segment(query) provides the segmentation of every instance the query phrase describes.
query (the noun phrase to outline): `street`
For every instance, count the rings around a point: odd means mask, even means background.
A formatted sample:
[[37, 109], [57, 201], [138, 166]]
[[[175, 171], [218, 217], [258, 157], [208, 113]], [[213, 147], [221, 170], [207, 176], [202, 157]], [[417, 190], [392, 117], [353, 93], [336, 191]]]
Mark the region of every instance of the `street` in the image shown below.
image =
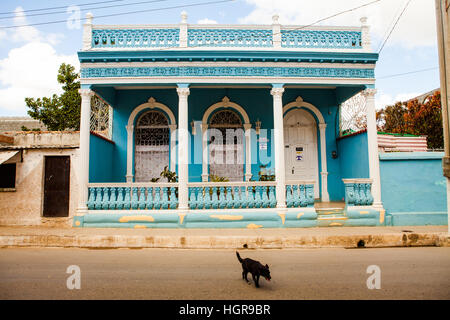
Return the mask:
[[[450, 248], [421, 247], [417, 248], [348, 249], [320, 249], [240, 250], [240, 256], [252, 258], [270, 266], [272, 281], [268, 282], [261, 277], [259, 289], [245, 283], [241, 276], [242, 269], [233, 250], [143, 249], [120, 249], [104, 250], [45, 248], [0, 249], [0, 299], [450, 299]], [[82, 288], [69, 290], [66, 283], [71, 274], [65, 272], [70, 265], [79, 266], [81, 272], [80, 283]], [[368, 289], [366, 281], [372, 275], [366, 272], [369, 265], [379, 266], [381, 273], [380, 289]]]

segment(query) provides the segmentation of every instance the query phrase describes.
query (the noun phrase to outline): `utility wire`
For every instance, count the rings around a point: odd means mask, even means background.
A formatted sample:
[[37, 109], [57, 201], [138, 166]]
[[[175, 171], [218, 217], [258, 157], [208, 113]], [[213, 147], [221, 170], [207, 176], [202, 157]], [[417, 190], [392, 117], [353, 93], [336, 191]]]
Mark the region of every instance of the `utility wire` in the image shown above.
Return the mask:
[[[53, 10], [65, 8], [68, 6], [60, 6], [58, 7], [43, 8], [26, 10], [22, 11], [24, 12], [31, 12], [42, 11]], [[107, 0], [109, 1], [104, 1], [88, 3], [74, 5], [81, 7], [81, 6], [85, 6], [97, 4], [106, 3], [117, 2], [124, 1], [126, 0]], [[13, 11], [11, 12], [1, 12], [0, 15], [9, 14], [15, 14], [15, 12]]]
[[389, 75], [381, 77], [378, 77], [377, 80], [384, 79], [401, 76], [411, 74], [417, 73], [434, 70], [439, 69], [439, 67], [431, 67], [433, 68], [429, 68], [412, 71], [403, 73]]
[[[181, 8], [183, 8], [199, 6], [216, 4], [230, 2], [235, 0], [220, 0], [218, 1], [212, 1], [208, 2], [196, 3], [186, 5], [182, 5], [167, 7], [151, 9], [134, 11], [118, 13], [99, 16], [95, 18], [101, 18], [126, 15], [139, 13], [150, 12], [160, 11]], [[63, 20], [52, 21], [37, 23], [20, 25], [10, 26], [6, 26], [0, 27], [0, 29], [8, 29], [20, 27], [24, 27], [42, 25], [46, 25], [60, 23], [66, 23], [67, 19]], [[88, 18], [84, 17], [85, 18], [73, 19], [79, 21], [85, 20]]]
[[389, 38], [391, 35], [393, 31], [397, 25], [400, 19], [404, 13], [407, 8], [409, 4], [412, 0], [408, 0], [408, 1], [405, 5], [401, 13], [398, 17], [394, 25], [390, 31], [387, 37], [382, 44], [378, 52], [378, 54], [380, 54]]
[[[325, 17], [318, 20], [310, 24], [298, 27], [289, 30], [300, 30], [314, 25], [318, 23], [335, 17], [343, 14], [346, 13], [368, 6], [376, 3], [381, 1], [383, 0], [375, 0], [359, 6], [339, 12], [330, 16]], [[174, 48], [172, 47], [166, 47], [164, 48], [159, 48], [153, 49], [153, 51], [170, 50]], [[190, 46], [188, 47], [190, 48], [203, 47], [208, 46], [208, 44], [200, 44], [202, 45]], [[237, 40], [241, 40], [239, 41], [250, 39], [250, 37], [242, 37], [242, 36], [237, 38]], [[281, 30], [280, 32], [274, 33], [273, 34], [273, 35], [277, 35], [281, 34]]]
[[[105, 6], [93, 7], [79, 10], [82, 11], [92, 10], [101, 9], [105, 9], [110, 8], [127, 6], [143, 4], [161, 2], [165, 2], [170, 0], [149, 0], [151, 1], [146, 0], [148, 1], [143, 1], [131, 3], [120, 4]], [[26, 17], [49, 15], [67, 13], [67, 9], [63, 11], [50, 12], [41, 13], [27, 14]], [[0, 20], [7, 19], [11, 19], [16, 18], [16, 14], [12, 16], [0, 17]]]

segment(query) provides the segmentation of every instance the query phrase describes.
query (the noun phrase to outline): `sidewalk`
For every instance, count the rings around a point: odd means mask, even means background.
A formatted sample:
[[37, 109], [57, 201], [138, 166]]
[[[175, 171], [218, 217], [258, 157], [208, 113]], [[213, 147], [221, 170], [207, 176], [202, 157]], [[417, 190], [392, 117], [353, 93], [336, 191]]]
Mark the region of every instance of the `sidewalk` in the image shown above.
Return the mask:
[[0, 227], [0, 247], [68, 247], [91, 248], [176, 248], [202, 249], [247, 248], [253, 249], [258, 248], [308, 248], [333, 247], [356, 248], [361, 239], [366, 247], [393, 247], [416, 246], [450, 246], [450, 239], [447, 233], [447, 226], [413, 226], [391, 227], [354, 227], [259, 229], [148, 229], [94, 228], [51, 228], [50, 227]]

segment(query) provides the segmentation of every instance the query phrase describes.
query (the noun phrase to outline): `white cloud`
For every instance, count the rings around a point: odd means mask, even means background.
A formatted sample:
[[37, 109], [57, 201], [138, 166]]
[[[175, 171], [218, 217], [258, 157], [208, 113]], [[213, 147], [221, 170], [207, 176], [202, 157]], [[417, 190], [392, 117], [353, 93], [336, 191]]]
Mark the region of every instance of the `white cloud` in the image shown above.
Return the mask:
[[11, 39], [16, 42], [20, 42], [24, 41], [26, 42], [35, 40], [39, 39], [40, 35], [39, 30], [34, 27], [28, 25], [26, 17], [22, 7], [19, 6], [14, 10], [15, 14], [13, 21], [13, 25], [17, 25], [22, 27], [13, 28]]
[[[26, 96], [36, 98], [46, 96], [50, 96], [56, 93], [61, 93], [61, 86], [57, 81], [57, 75], [60, 64], [64, 62], [74, 65], [78, 72], [79, 68], [79, 63], [76, 54], [72, 55], [62, 55], [57, 53], [53, 46], [58, 43], [64, 38], [63, 34], [57, 33], [43, 34], [37, 29], [31, 26], [18, 27], [7, 31], [8, 39], [14, 42], [23, 42], [20, 46], [10, 50], [7, 57], [0, 61], [0, 114], [9, 115], [22, 115], [26, 114], [27, 108], [24, 100]], [[15, 11], [16, 16], [14, 20], [14, 25], [27, 25], [27, 20], [22, 8], [18, 7]], [[0, 32], [0, 38], [5, 35]]]
[[381, 109], [389, 105], [393, 105], [397, 102], [403, 102], [416, 97], [422, 94], [423, 93], [414, 92], [402, 93], [394, 95], [396, 96], [389, 94], [385, 93], [381, 90], [379, 90], [376, 95], [375, 98], [375, 105], [377, 110]]
[[217, 24], [217, 21], [207, 18], [203, 18], [205, 19], [198, 20], [197, 23], [200, 24]]
[[[369, 2], [365, 0], [348, 0], [344, 1], [326, 0], [317, 1], [303, 0], [245, 0], [255, 7], [247, 16], [239, 20], [240, 23], [261, 24], [272, 24], [272, 14], [279, 13], [281, 24], [287, 24], [306, 25], [339, 12], [359, 6]], [[436, 27], [434, 2], [427, 0], [416, 0], [411, 2], [391, 35], [387, 45], [393, 45], [398, 44], [409, 48], [417, 46], [430, 46], [436, 44]], [[371, 28], [371, 33], [373, 40], [376, 44], [374, 48], [376, 50], [387, 32], [388, 28], [393, 25], [394, 19], [399, 15], [407, 0], [390, 1], [381, 1], [351, 12], [343, 14], [320, 23], [322, 25], [360, 25], [359, 19], [364, 16], [368, 17], [368, 23]]]

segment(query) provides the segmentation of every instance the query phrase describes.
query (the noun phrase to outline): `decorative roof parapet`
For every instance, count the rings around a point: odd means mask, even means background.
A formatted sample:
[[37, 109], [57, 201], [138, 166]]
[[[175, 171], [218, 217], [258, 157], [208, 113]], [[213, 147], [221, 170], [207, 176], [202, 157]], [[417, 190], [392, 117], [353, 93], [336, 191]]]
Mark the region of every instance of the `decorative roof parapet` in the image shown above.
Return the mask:
[[358, 27], [288, 26], [281, 26], [278, 21], [278, 15], [272, 16], [272, 25], [199, 25], [187, 24], [187, 13], [183, 12], [181, 23], [171, 25], [112, 25], [108, 26], [92, 25], [92, 14], [88, 13], [87, 21], [84, 25], [83, 44], [83, 51], [96, 50], [112, 50], [156, 48], [180, 49], [200, 49], [204, 48], [219, 50], [223, 48], [259, 48], [281, 50], [315, 50], [357, 52], [371, 52], [370, 43], [369, 28], [366, 23], [368, 18], [361, 18], [362, 25]]

